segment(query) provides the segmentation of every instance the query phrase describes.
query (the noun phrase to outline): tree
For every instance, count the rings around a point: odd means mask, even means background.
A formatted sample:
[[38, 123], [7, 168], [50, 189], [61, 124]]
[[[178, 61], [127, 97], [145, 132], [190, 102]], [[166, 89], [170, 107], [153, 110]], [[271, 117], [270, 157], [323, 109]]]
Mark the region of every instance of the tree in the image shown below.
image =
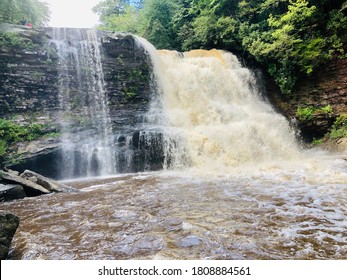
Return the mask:
[[108, 16], [115, 15], [119, 16], [125, 13], [126, 11], [126, 7], [130, 5], [130, 1], [128, 0], [103, 0], [93, 8], [93, 11], [99, 15], [101, 21], [107, 20]]
[[143, 0], [132, 1], [128, 0], [104, 0], [92, 9], [95, 13], [99, 14], [101, 23], [100, 29], [116, 31], [123, 32], [128, 32], [138, 34], [139, 11], [142, 9], [143, 4]]
[[[290, 93], [300, 75], [309, 75], [323, 63], [332, 58], [333, 54], [343, 55], [343, 46], [347, 41], [347, 16], [340, 11], [342, 1], [334, 0], [173, 0], [147, 0], [141, 1], [140, 5], [132, 9], [123, 9], [122, 13], [117, 12], [110, 4], [119, 3], [120, 1], [105, 0], [109, 7], [103, 13], [106, 17], [101, 19], [107, 29], [133, 32], [146, 38], [158, 48], [165, 48], [183, 51], [199, 48], [216, 48], [229, 50], [247, 55], [262, 64], [275, 79], [280, 87], [283, 93]], [[129, 5], [134, 7], [135, 0], [129, 2]]]
[[46, 3], [41, 2], [37, 0], [1, 0], [0, 5], [0, 22], [4, 22], [16, 24], [19, 24], [21, 19], [24, 17], [27, 21], [32, 23], [36, 25], [44, 25], [48, 22], [49, 16], [49, 9]]
[[158, 48], [173, 49], [177, 48], [177, 34], [173, 23], [173, 19], [178, 10], [178, 6], [177, 1], [173, 0], [146, 0], [144, 7], [141, 11], [140, 31], [140, 35], [143, 36]]

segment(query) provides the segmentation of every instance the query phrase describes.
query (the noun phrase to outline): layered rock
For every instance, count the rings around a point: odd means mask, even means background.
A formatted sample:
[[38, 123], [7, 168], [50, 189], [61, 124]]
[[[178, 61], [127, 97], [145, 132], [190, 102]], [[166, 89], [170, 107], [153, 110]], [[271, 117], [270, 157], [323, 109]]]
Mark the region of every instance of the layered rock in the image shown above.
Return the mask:
[[[17, 184], [22, 187], [26, 196], [36, 196], [46, 194], [61, 192], [77, 192], [77, 190], [64, 184], [51, 179], [45, 177], [33, 171], [27, 170], [20, 175], [17, 171], [7, 170], [9, 171], [1, 171], [2, 181], [8, 182], [12, 184], [13, 183]], [[4, 190], [8, 192], [6, 189], [7, 186], [2, 186], [5, 188]], [[15, 198], [20, 198], [19, 196]]]
[[[293, 92], [293, 96], [286, 97], [280, 93], [278, 88], [270, 78], [265, 79], [269, 98], [280, 111], [290, 119], [297, 119], [297, 124], [304, 140], [310, 141], [321, 138], [327, 133], [330, 132], [331, 128], [335, 121], [337, 116], [347, 113], [347, 58], [340, 58], [336, 58], [322, 66], [309, 76], [300, 78]], [[317, 112], [309, 118], [301, 120], [297, 118], [297, 108], [308, 108], [315, 108]], [[331, 106], [332, 113], [326, 113], [320, 112], [318, 110], [327, 106]], [[345, 48], [347, 52], [347, 46]]]
[[[54, 138], [50, 137], [14, 145], [11, 150], [11, 161], [17, 161], [9, 165], [14, 169], [22, 171], [30, 169], [53, 178], [64, 178], [59, 169], [62, 164], [62, 134], [59, 134], [65, 122], [69, 122], [69, 131], [75, 134], [71, 137], [78, 143], [97, 133], [83, 114], [85, 110], [80, 105], [79, 98], [76, 94], [69, 107], [69, 112], [62, 114], [61, 85], [61, 62], [59, 58], [57, 46], [53, 39], [53, 32], [65, 33], [69, 41], [78, 40], [72, 36], [80, 32], [75, 29], [67, 29], [57, 30], [48, 27], [39, 31], [19, 26], [3, 28], [19, 37], [23, 45], [13, 46], [0, 45], [0, 90], [2, 97], [0, 103], [0, 118], [10, 118], [19, 124], [28, 125], [33, 122], [41, 124], [48, 133], [55, 133]], [[117, 171], [126, 172], [145, 170], [144, 157], [146, 152], [145, 141], [139, 135], [145, 135], [141, 132], [144, 116], [148, 109], [151, 96], [151, 71], [152, 66], [148, 55], [142, 46], [138, 44], [136, 38], [127, 34], [113, 34], [98, 31], [97, 35], [100, 44], [101, 60], [107, 102], [115, 140], [114, 147], [118, 164]], [[71, 86], [70, 95], [78, 91], [77, 86], [77, 77], [70, 76]], [[153, 169], [160, 169], [160, 163], [154, 162]], [[76, 69], [67, 69], [71, 75], [76, 75]], [[147, 168], [151, 169], [150, 164], [146, 164]]]

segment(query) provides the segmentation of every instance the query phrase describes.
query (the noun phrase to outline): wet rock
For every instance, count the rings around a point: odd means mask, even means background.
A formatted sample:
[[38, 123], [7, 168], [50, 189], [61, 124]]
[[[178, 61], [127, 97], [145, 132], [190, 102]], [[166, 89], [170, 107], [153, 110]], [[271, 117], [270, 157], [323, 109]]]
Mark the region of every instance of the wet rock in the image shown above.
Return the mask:
[[19, 218], [12, 214], [8, 213], [6, 214], [0, 214], [0, 259], [2, 260], [6, 259], [8, 254], [11, 243], [17, 229], [19, 225]]
[[142, 237], [134, 243], [134, 245], [132, 249], [132, 254], [135, 255], [142, 254], [140, 255], [147, 254], [151, 254], [158, 251], [162, 250], [164, 246], [164, 242], [161, 237], [148, 235], [149, 236], [144, 236]]
[[190, 235], [190, 236], [185, 237], [180, 240], [176, 243], [177, 246], [182, 247], [190, 247], [199, 245], [201, 243], [201, 239], [198, 237], [194, 235]]
[[323, 137], [327, 134], [334, 123], [336, 119], [336, 116], [331, 116], [323, 114], [317, 114], [311, 119], [313, 120], [307, 120], [299, 121], [298, 124], [302, 133], [308, 141], [312, 141], [315, 139], [319, 139]]
[[45, 177], [39, 174], [29, 170], [25, 170], [20, 176], [22, 178], [30, 181], [39, 185], [43, 187], [50, 192], [77, 192], [78, 190], [74, 188], [68, 186], [64, 184], [54, 180]]
[[11, 173], [12, 172], [8, 172], [2, 171], [2, 179], [8, 182], [20, 184], [24, 189], [27, 196], [36, 196], [44, 194], [48, 194], [51, 192], [50, 191], [38, 184]]
[[[309, 76], [302, 75], [299, 79], [296, 86], [293, 90], [292, 96], [287, 96], [280, 93], [279, 89], [274, 83], [271, 77], [264, 75], [263, 79], [268, 97], [278, 110], [282, 113], [289, 119], [296, 119], [296, 112], [298, 107], [303, 107], [321, 108], [330, 105], [335, 116], [347, 113], [347, 78], [346, 74], [347, 68], [347, 58], [340, 59], [337, 57], [321, 66]], [[304, 140], [311, 141], [315, 138], [319, 138], [329, 131], [334, 122], [334, 116], [318, 114], [315, 114], [311, 120], [297, 123]], [[344, 45], [345, 52], [347, 49], [347, 45]]]
[[9, 201], [17, 199], [21, 199], [25, 197], [26, 197], [26, 195], [24, 189], [21, 185], [4, 185], [0, 184], [0, 202]]
[[29, 170], [27, 170], [20, 175], [18, 175], [18, 172], [11, 170], [2, 171], [2, 177], [3, 181], [19, 184], [24, 189], [26, 196], [37, 196], [39, 195], [60, 192], [78, 192], [78, 190], [76, 189], [56, 181], [45, 177], [39, 174]]
[[165, 226], [168, 231], [178, 231], [182, 229], [183, 223], [182, 219], [177, 218], [173, 217], [174, 218], [168, 218], [165, 222]]
[[[70, 91], [74, 93], [70, 111], [63, 119], [61, 111], [62, 107], [60, 93], [60, 87], [64, 82], [58, 74], [61, 64], [56, 46], [51, 41], [54, 33], [58, 31], [49, 27], [38, 30], [14, 25], [0, 24], [0, 32], [15, 32], [19, 39], [24, 39], [32, 47], [28, 49], [26, 45], [10, 46], [0, 46], [0, 90], [1, 94], [0, 103], [0, 114], [1, 118], [15, 119], [19, 125], [29, 125], [32, 121], [50, 129], [44, 133], [53, 133], [54, 137], [20, 143], [10, 146], [8, 154], [14, 156], [6, 158], [5, 165], [17, 170], [23, 171], [29, 169], [51, 178], [64, 178], [64, 174], [60, 172], [63, 162], [61, 154], [62, 138], [60, 131], [62, 122], [69, 123], [69, 133], [74, 133], [73, 139], [78, 143], [86, 139], [83, 134], [93, 135], [97, 130], [84, 113], [82, 106], [88, 106], [84, 91], [79, 90], [80, 83], [76, 82], [69, 83]], [[143, 126], [144, 117], [149, 108], [152, 92], [151, 88], [152, 66], [148, 52], [137, 42], [136, 38], [128, 34], [116, 34], [109, 32], [98, 31], [97, 36], [100, 41], [101, 61], [105, 86], [105, 92], [113, 131], [119, 132], [121, 142], [114, 143], [118, 146], [116, 171], [126, 173], [161, 169], [163, 165], [163, 150], [161, 144], [155, 151], [153, 141], [161, 142], [161, 134], [154, 135], [150, 145], [146, 134], [146, 139], [140, 137], [139, 127]], [[72, 44], [74, 39], [79, 41], [78, 30], [73, 28], [60, 29]], [[75, 165], [73, 176], [79, 177], [83, 176], [83, 169]], [[75, 69], [71, 69], [68, 75], [77, 75]], [[77, 76], [71, 76], [71, 81], [77, 81]], [[80, 156], [77, 149], [74, 156]]]

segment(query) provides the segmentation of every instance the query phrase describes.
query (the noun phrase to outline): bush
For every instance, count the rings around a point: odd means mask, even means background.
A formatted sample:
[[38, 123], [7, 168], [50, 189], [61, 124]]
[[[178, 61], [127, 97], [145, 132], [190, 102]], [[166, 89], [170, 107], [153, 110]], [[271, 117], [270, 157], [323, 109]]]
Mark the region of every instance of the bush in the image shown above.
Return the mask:
[[333, 112], [331, 105], [326, 105], [326, 106], [319, 108], [315, 108], [311, 106], [305, 107], [298, 107], [296, 112], [296, 116], [299, 121], [307, 121], [312, 120], [315, 114], [325, 114], [326, 116], [330, 116]]
[[6, 141], [4, 140], [0, 140], [0, 158], [5, 156], [6, 154], [7, 148], [8, 146]]
[[336, 120], [332, 128], [332, 130], [330, 134], [330, 138], [333, 139], [347, 138], [347, 114], [341, 114]]
[[315, 111], [316, 110], [312, 107], [298, 107], [296, 113], [296, 117], [297, 117], [299, 121], [305, 121], [313, 119], [313, 115]]
[[39, 138], [44, 134], [42, 125], [38, 124], [31, 124], [27, 126], [23, 126], [15, 123], [9, 120], [1, 119], [0, 120], [0, 163], [2, 162], [8, 151], [8, 147], [12, 144], [23, 141], [31, 141]]

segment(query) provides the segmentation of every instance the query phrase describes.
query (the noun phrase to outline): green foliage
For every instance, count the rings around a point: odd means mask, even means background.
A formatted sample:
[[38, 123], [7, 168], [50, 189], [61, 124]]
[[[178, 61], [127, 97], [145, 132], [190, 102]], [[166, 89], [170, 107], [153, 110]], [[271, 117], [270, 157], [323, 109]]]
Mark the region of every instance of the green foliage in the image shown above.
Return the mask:
[[15, 123], [9, 120], [0, 119], [0, 164], [6, 155], [9, 146], [18, 142], [25, 141], [31, 141], [36, 139], [40, 137], [44, 134], [42, 125], [34, 123], [30, 124], [27, 126], [22, 126]]
[[0, 140], [0, 162], [2, 157], [3, 158], [6, 154], [6, 153], [8, 146], [6, 141], [1, 139]]
[[296, 117], [301, 121], [305, 121], [313, 119], [313, 115], [315, 110], [313, 107], [298, 107], [296, 113]]
[[[317, 68], [336, 54], [345, 57], [343, 46], [347, 41], [347, 17], [339, 10], [341, 6], [328, 0], [228, 0], [144, 0], [142, 9], [130, 7], [132, 1], [104, 0], [99, 5], [105, 8], [97, 10], [101, 15], [102, 27], [107, 29], [132, 32], [144, 37], [158, 48], [174, 49], [181, 51], [199, 48], [218, 48], [236, 51], [245, 55], [249, 55], [263, 65], [274, 78], [283, 93], [291, 94], [299, 77], [312, 74]], [[116, 3], [123, 5], [121, 12], [114, 7]]]
[[331, 105], [326, 105], [326, 106], [318, 108], [315, 108], [311, 106], [305, 107], [298, 107], [296, 112], [296, 116], [299, 121], [308, 121], [313, 119], [314, 115], [320, 114], [324, 114], [328, 116], [332, 114], [333, 112]]
[[96, 5], [93, 9], [94, 12], [100, 15], [100, 18], [103, 23], [100, 28], [104, 30], [111, 30], [115, 31], [122, 32], [138, 33], [138, 9], [137, 9], [129, 4], [129, 1], [119, 0], [108, 0], [100, 2], [97, 6]]
[[3, 119], [0, 119], [0, 137], [4, 140], [9, 144], [28, 140], [30, 141], [36, 139], [42, 135], [44, 133], [42, 132], [43, 128], [42, 125], [38, 124], [31, 124], [27, 126], [22, 126], [15, 123], [11, 121]]
[[333, 113], [333, 109], [332, 109], [331, 105], [325, 105], [327, 106], [317, 109], [316, 108], [316, 113], [321, 113], [327, 115], [331, 115]]
[[43, 25], [47, 23], [49, 18], [49, 9], [47, 4], [42, 1], [34, 0], [0, 0], [0, 23], [3, 22], [15, 24], [20, 24], [21, 19], [25, 18], [28, 24], [30, 22], [36, 26]]
[[341, 114], [336, 120], [332, 128], [332, 130], [330, 133], [330, 138], [333, 139], [347, 138], [347, 114]]
[[315, 146], [320, 145], [324, 143], [324, 139], [314, 139], [311, 144]]
[[3, 46], [20, 49], [32, 50], [34, 47], [35, 46], [31, 39], [20, 36], [20, 34], [12, 32], [0, 32], [0, 47]]
[[144, 37], [152, 43], [158, 48], [167, 49], [172, 49], [177, 47], [176, 39], [177, 35], [173, 24], [173, 20], [174, 16], [177, 12], [178, 6], [176, 1], [172, 0], [146, 0], [144, 7], [140, 12], [140, 23], [139, 34]]

